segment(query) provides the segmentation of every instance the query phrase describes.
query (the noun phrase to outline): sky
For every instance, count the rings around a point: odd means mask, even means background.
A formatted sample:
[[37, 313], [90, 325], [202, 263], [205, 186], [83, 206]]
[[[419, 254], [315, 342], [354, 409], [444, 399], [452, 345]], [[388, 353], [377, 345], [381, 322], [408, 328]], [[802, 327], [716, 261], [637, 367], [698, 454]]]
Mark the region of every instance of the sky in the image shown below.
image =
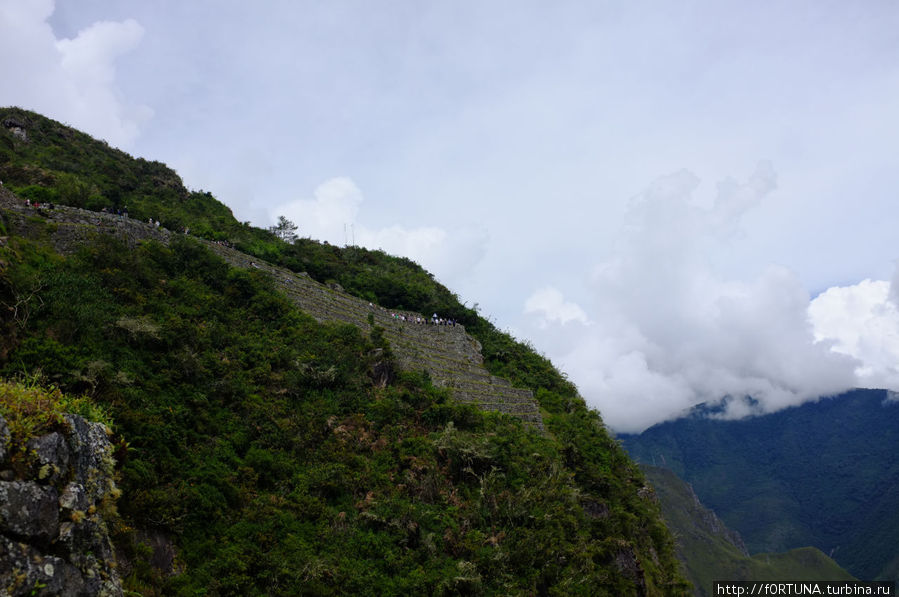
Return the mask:
[[18, 105], [67, 123], [139, 157], [162, 161], [177, 171], [190, 189], [210, 191], [241, 219], [266, 228], [282, 214], [298, 224], [301, 236], [378, 248], [414, 259], [500, 328], [531, 344], [564, 371], [614, 432], [633, 432], [680, 415], [698, 403], [724, 401], [728, 418], [769, 412], [858, 386], [899, 390], [899, 250], [894, 229], [899, 219], [899, 6], [888, 0], [754, 2], [706, 1], [415, 1], [195, 0], [0, 0], [0, 105]]

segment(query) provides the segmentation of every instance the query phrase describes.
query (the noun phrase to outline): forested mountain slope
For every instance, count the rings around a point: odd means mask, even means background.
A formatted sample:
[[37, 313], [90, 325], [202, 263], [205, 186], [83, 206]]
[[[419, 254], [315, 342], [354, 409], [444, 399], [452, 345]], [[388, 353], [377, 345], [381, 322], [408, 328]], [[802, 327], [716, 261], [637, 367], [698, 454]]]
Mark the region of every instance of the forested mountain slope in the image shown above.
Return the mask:
[[37, 114], [6, 108], [0, 114], [0, 179], [18, 201], [40, 201], [115, 211], [126, 207], [134, 220], [160, 219], [164, 228], [229, 242], [244, 253], [323, 282], [336, 282], [353, 295], [386, 308], [439, 314], [459, 320], [481, 345], [484, 367], [537, 397], [545, 432], [514, 417], [459, 403], [416, 368], [403, 367], [381, 327], [322, 322], [301, 311], [265, 271], [232, 267], [200, 241], [181, 235], [131, 246], [109, 234], [88, 235], [79, 250], [62, 256], [51, 242], [59, 224], [37, 212], [22, 219], [0, 210], [0, 375], [85, 396], [110, 416], [119, 446], [120, 521], [112, 533], [125, 589], [145, 594], [453, 594], [662, 595], [687, 593], [658, 505], [644, 478], [571, 385], [545, 358], [500, 332], [411, 261], [357, 248], [349, 250], [301, 239], [291, 244], [236, 220], [210, 194], [185, 190], [177, 176], [161, 164], [137, 160]]
[[667, 469], [642, 464], [642, 469], [655, 489], [660, 500], [663, 516], [675, 537], [677, 552], [688, 578], [693, 584], [693, 594], [698, 597], [712, 597], [714, 580], [793, 581], [822, 581], [853, 580], [852, 576], [819, 550], [812, 547], [801, 547], [782, 553], [761, 553], [750, 556], [739, 534], [728, 528], [715, 514], [701, 503], [691, 487]]
[[628, 451], [638, 461], [668, 468], [692, 485], [702, 502], [714, 510], [726, 524], [740, 533], [751, 553], [784, 551], [801, 546], [815, 546], [861, 580], [895, 580], [899, 520], [899, 403], [883, 390], [857, 390], [763, 416], [736, 421], [714, 420], [700, 414], [652, 427], [639, 435], [622, 438]]

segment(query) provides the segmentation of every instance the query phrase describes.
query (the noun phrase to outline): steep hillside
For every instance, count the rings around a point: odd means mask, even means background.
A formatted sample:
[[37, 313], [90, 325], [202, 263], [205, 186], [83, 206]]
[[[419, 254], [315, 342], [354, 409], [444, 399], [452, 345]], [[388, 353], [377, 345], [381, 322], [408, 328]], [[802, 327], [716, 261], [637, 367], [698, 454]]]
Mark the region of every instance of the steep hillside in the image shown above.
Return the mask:
[[[512, 387], [507, 380], [490, 375], [484, 366], [479, 343], [468, 335], [461, 324], [433, 324], [423, 314], [387, 309], [351, 296], [339, 289], [316, 282], [304, 273], [298, 274], [250, 256], [219, 243], [197, 239], [202, 244], [232, 265], [269, 275], [279, 290], [284, 293], [300, 308], [320, 321], [350, 323], [369, 333], [379, 326], [380, 332], [390, 343], [398, 364], [405, 370], [425, 371], [437, 386], [450, 388], [456, 400], [477, 405], [484, 409], [508, 413], [543, 429], [539, 408], [531, 390]], [[46, 238], [56, 251], [66, 254], [74, 253], [99, 233], [113, 236], [132, 249], [144, 241], [155, 241], [167, 245], [178, 236], [163, 228], [123, 216], [58, 205], [52, 208], [28, 206], [8, 191], [0, 189], [0, 209], [5, 210], [7, 223], [24, 236], [39, 236], [51, 226]]]
[[820, 581], [853, 580], [852, 576], [819, 550], [811, 547], [799, 548], [778, 554], [763, 553], [750, 556], [739, 535], [725, 526], [712, 511], [704, 507], [690, 487], [668, 469], [643, 465], [642, 469], [655, 489], [661, 504], [663, 516], [675, 537], [678, 558], [683, 564], [688, 578], [693, 584], [696, 597], [712, 596], [713, 581], [719, 580], [796, 581], [822, 580]]
[[[250, 268], [232, 266], [202, 241], [175, 234], [167, 242], [122, 243], [113, 228], [82, 223], [78, 250], [61, 255], [53, 243], [63, 225], [46, 213], [0, 210], [0, 377], [26, 374], [74, 394], [87, 394], [114, 418], [121, 450], [121, 523], [114, 538], [125, 588], [142, 594], [685, 594], [668, 532], [641, 473], [609, 435], [597, 413], [588, 410], [574, 388], [543, 357], [496, 330], [415, 264], [379, 253], [319, 245], [306, 239], [287, 245], [269, 233], [229, 220], [230, 213], [205, 195], [162, 184], [156, 195], [137, 165], [121, 154], [45, 118], [19, 110], [0, 111], [0, 175], [17, 200], [47, 200], [76, 204], [63, 190], [60, 180], [86, 185], [94, 202], [84, 207], [127, 207], [131, 216], [167, 218], [206, 237], [220, 236], [252, 255]], [[349, 293], [387, 309], [439, 313], [462, 321], [481, 345], [484, 367], [536, 396], [545, 429], [454, 400], [415, 360], [404, 363], [400, 338], [406, 328], [391, 329], [376, 312], [363, 326], [310, 315], [311, 308], [285, 291], [285, 280], [304, 269], [319, 282], [339, 282]], [[134, 168], [136, 180], [118, 186], [112, 168]], [[429, 330], [465, 341], [462, 330]], [[202, 222], [215, 221], [215, 230], [206, 235]], [[175, 181], [173, 173], [158, 174], [161, 180]], [[93, 171], [111, 163], [103, 177]]]
[[436, 313], [462, 323], [480, 344], [485, 366], [493, 375], [510, 380], [516, 387], [543, 392], [538, 398], [544, 409], [565, 410], [570, 401], [580, 402], [575, 387], [531, 347], [515, 341], [479, 315], [476, 308], [461, 303], [458, 297], [417, 264], [408, 259], [358, 247], [342, 248], [299, 237], [294, 243], [284, 243], [271, 233], [237, 221], [229, 209], [207, 193], [185, 190], [178, 175], [161, 163], [131, 158], [127, 154], [39, 114], [16, 108], [0, 108], [0, 180], [21, 199], [58, 203], [95, 211], [106, 209], [113, 212], [125, 209], [132, 220], [143, 222], [151, 218], [160, 221], [164, 230], [181, 231], [188, 228], [192, 237], [228, 243], [241, 252], [329, 285], [338, 284], [349, 294], [387, 309], [407, 310], [425, 314]]
[[728, 526], [740, 532], [751, 553], [784, 551], [809, 544], [822, 550], [855, 576], [865, 580], [881, 578], [891, 579], [888, 566], [897, 556], [896, 538], [899, 534], [899, 429], [895, 424], [899, 415], [899, 402], [888, 400], [883, 390], [857, 390], [765, 416], [737, 421], [714, 420], [699, 415], [654, 426], [642, 434], [623, 438], [626, 449], [639, 462], [667, 467], [693, 486], [700, 499], [720, 516]]

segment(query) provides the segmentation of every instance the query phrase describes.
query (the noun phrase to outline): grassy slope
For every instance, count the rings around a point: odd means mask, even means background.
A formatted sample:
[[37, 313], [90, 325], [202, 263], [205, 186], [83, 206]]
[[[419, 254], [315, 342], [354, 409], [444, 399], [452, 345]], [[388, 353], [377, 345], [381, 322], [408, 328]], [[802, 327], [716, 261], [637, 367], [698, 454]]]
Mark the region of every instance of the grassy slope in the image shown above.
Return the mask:
[[644, 472], [654, 487], [661, 502], [663, 516], [676, 538], [679, 559], [684, 563], [686, 574], [694, 586], [694, 594], [698, 596], [711, 595], [713, 580], [801, 581], [810, 580], [852, 580], [852, 576], [819, 550], [811, 547], [794, 549], [785, 553], [746, 555], [727, 537], [727, 531], [714, 514], [699, 503], [689, 486], [668, 469], [643, 465]]
[[[22, 195], [78, 204], [59, 181], [87, 190], [84, 206], [127, 205], [132, 216], [156, 213], [161, 220], [226, 237], [271, 260], [338, 281], [356, 294], [428, 312], [431, 308], [466, 321], [484, 344], [489, 367], [536, 391], [550, 435], [541, 435], [508, 418], [455, 405], [419, 376], [402, 374], [388, 388], [373, 388], [367, 373], [383, 356], [378, 341], [349, 326], [321, 325], [299, 312], [260, 275], [232, 269], [194, 243], [183, 241], [168, 248], [151, 244], [131, 252], [105, 238], [68, 260], [54, 256], [44, 244], [13, 236], [0, 253], [0, 301], [10, 304], [32, 296], [15, 318], [3, 311], [0, 374], [38, 373], [67, 390], [86, 394], [109, 411], [130, 448], [123, 469], [123, 526], [117, 541], [132, 563], [127, 575], [130, 588], [158, 594], [305, 592], [317, 594], [481, 593], [488, 594], [637, 594], [679, 594], [683, 591], [669, 534], [660, 519], [657, 504], [645, 496], [643, 477], [566, 380], [545, 359], [493, 328], [414, 263], [377, 252], [338, 249], [307, 241], [286, 245], [268, 234], [233, 221], [228, 210], [204, 194], [187, 193], [164, 166], [140, 162], [35, 114], [0, 109], [0, 120], [11, 115], [26, 121], [30, 142], [22, 143], [0, 128], [0, 176]], [[173, 538], [184, 573], [167, 578], [149, 565], [150, 554], [131, 528], [157, 530]], [[113, 174], [125, 171], [123, 185]]]

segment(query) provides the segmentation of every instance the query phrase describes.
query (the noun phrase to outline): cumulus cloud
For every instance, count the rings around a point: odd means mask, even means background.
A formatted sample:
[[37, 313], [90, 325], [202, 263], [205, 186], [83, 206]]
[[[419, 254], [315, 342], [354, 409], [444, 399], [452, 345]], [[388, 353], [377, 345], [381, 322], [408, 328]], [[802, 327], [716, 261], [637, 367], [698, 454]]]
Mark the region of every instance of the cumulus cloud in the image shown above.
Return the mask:
[[419, 263], [445, 283], [453, 287], [463, 278], [470, 274], [472, 270], [484, 257], [489, 238], [485, 229], [470, 227], [458, 227], [449, 230], [432, 226], [409, 228], [395, 225], [387, 228], [373, 230], [362, 227], [357, 235], [357, 242], [369, 248], [382, 249], [389, 253], [408, 257]]
[[[659, 179], [631, 202], [625, 227], [613, 254], [596, 266], [592, 280], [595, 302], [584, 314], [594, 325], [564, 328], [565, 348], [553, 343], [555, 358], [578, 384], [587, 401], [600, 410], [609, 426], [618, 431], [635, 432], [677, 415], [702, 402], [721, 402], [725, 418], [770, 412], [854, 386], [856, 361], [851, 354], [832, 352], [828, 343], [817, 342], [808, 314], [810, 298], [793, 271], [772, 265], [752, 280], [731, 280], [715, 271], [712, 256], [723, 249], [740, 230], [740, 217], [760, 202], [776, 187], [776, 178], [770, 164], [762, 163], [745, 183], [728, 180], [718, 185], [717, 198], [709, 208], [698, 207], [692, 199], [700, 180], [685, 170]], [[542, 330], [548, 323], [563, 324], [562, 318], [548, 318], [533, 295], [524, 309], [536, 317], [532, 325], [541, 342], [556, 330]], [[542, 301], [557, 305], [565, 304], [560, 295], [547, 294]]]
[[391, 254], [409, 257], [445, 281], [458, 280], [480, 262], [486, 251], [488, 235], [482, 228], [459, 227], [449, 230], [435, 226], [409, 227], [394, 225], [377, 229], [364, 226], [357, 221], [364, 198], [360, 190], [350, 178], [338, 177], [324, 182], [315, 189], [312, 199], [299, 199], [278, 206], [269, 213], [273, 220], [279, 215], [284, 215], [299, 226], [299, 234], [334, 244], [355, 244], [372, 249], [381, 249]]
[[815, 337], [818, 341], [830, 346], [833, 352], [852, 356], [860, 362], [855, 370], [858, 386], [899, 390], [899, 309], [896, 302], [897, 275], [892, 282], [865, 280], [852, 286], [830, 288], [816, 297], [809, 306], [809, 314], [814, 327]]
[[314, 190], [312, 199], [298, 199], [277, 207], [272, 214], [273, 218], [281, 214], [298, 224], [301, 235], [342, 245], [347, 239], [347, 227], [354, 223], [363, 199], [362, 193], [350, 178], [339, 177], [330, 179], [321, 184]]
[[583, 324], [589, 323], [586, 313], [577, 303], [567, 301], [558, 289], [549, 286], [536, 290], [525, 302], [525, 314], [537, 314], [539, 318], [539, 325], [544, 328], [551, 323], [557, 323], [563, 325], [570, 322], [577, 322]]
[[7, 83], [0, 88], [0, 105], [16, 105], [39, 112], [77, 127], [114, 145], [127, 147], [138, 137], [142, 124], [153, 115], [149, 107], [126, 102], [116, 84], [115, 62], [123, 54], [133, 49], [139, 44], [144, 32], [139, 23], [130, 19], [123, 22], [98, 22], [82, 30], [72, 39], [57, 39], [47, 20], [54, 12], [54, 2], [50, 0], [37, 0], [26, 2], [15, 0], [0, 0], [0, 67]]

